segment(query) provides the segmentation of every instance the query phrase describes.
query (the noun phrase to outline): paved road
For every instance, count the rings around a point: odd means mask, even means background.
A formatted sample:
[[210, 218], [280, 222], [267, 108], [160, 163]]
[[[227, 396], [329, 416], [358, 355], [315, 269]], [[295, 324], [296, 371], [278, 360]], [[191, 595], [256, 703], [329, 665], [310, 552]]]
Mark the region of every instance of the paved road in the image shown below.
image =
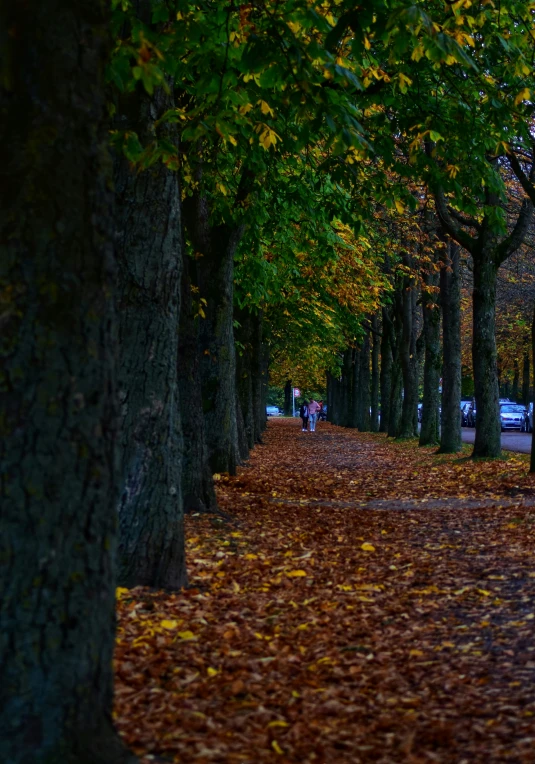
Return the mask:
[[[522, 453], [531, 453], [531, 447], [532, 435], [527, 433], [521, 433], [516, 430], [501, 433], [501, 441], [502, 449]], [[463, 442], [473, 443], [475, 438], [475, 428], [462, 427], [462, 438]]]

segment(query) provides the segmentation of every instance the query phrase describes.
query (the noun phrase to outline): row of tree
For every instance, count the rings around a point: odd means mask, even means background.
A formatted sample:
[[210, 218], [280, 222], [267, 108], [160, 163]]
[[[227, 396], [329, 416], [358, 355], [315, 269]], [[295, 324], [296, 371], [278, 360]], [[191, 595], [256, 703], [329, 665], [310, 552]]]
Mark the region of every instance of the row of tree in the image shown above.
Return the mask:
[[[475, 288], [474, 323], [487, 330], [474, 369], [479, 414], [494, 394], [493, 292], [498, 265], [516, 248], [529, 219], [530, 206], [525, 200], [509, 233], [504, 213], [504, 165], [515, 174], [525, 194], [534, 197], [530, 136], [531, 8], [518, 0], [472, 8], [470, 0], [370, 2], [287, 0], [236, 4], [210, 0], [111, 0], [82, 0], [73, 7], [54, 0], [11, 1], [2, 12], [0, 111], [2, 250], [0, 281], [1, 501], [0, 760], [11, 762], [116, 762], [129, 760], [111, 723], [115, 583], [177, 588], [185, 583], [183, 512], [214, 509], [213, 472], [233, 472], [262, 434], [268, 358], [289, 361], [309, 346], [319, 365], [344, 351], [346, 378], [354, 365], [352, 389], [363, 386], [371, 367], [371, 418], [377, 422], [377, 375], [383, 376], [383, 390], [398, 390], [401, 367], [405, 391], [401, 435], [413, 424], [413, 390], [405, 380], [414, 374], [412, 262], [412, 219], [422, 205], [422, 181], [432, 190], [437, 215], [446, 233], [473, 254]], [[351, 416], [365, 427], [368, 409], [365, 399]], [[378, 367], [379, 308], [382, 304], [383, 363]], [[389, 421], [396, 422], [399, 397], [392, 393]], [[372, 364], [367, 363], [366, 332], [372, 330]], [[435, 294], [432, 269], [427, 270], [429, 302]], [[429, 348], [437, 330], [429, 309]], [[348, 408], [351, 394], [332, 388]]]

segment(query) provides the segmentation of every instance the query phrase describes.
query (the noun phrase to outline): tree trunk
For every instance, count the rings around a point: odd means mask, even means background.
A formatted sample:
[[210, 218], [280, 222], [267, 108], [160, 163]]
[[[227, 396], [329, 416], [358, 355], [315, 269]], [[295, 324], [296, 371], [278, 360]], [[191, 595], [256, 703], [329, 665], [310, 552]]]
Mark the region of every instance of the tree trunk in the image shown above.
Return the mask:
[[495, 304], [497, 269], [492, 253], [484, 249], [474, 254], [473, 323], [473, 339], [472, 352], [474, 375], [474, 387], [476, 407], [476, 430], [473, 457], [499, 457], [501, 453], [501, 432], [498, 401], [499, 395], [495, 333]]
[[530, 359], [529, 352], [525, 352], [523, 360], [522, 388], [522, 401], [523, 405], [527, 407], [530, 401]]
[[203, 320], [198, 311], [199, 305], [192, 300], [190, 271], [194, 266], [194, 261], [187, 256], [185, 246], [182, 248], [182, 268], [178, 356], [178, 385], [184, 445], [182, 467], [182, 489], [184, 513], [215, 511], [217, 505], [206, 439], [201, 387], [198, 348], [199, 323]]
[[386, 308], [382, 308], [382, 325], [381, 348], [380, 388], [381, 406], [379, 432], [389, 433], [390, 421], [390, 404], [392, 393], [392, 323], [389, 310]]
[[440, 337], [440, 311], [438, 303], [436, 289], [439, 279], [439, 273], [424, 273], [424, 280], [425, 286], [422, 291], [423, 330], [424, 344], [424, 374], [422, 418], [419, 442], [419, 446], [438, 445], [439, 441], [439, 390], [441, 366]]
[[442, 314], [443, 340], [442, 393], [442, 404], [440, 453], [458, 453], [462, 448], [460, 410], [462, 369], [461, 364], [461, 322], [460, 299], [460, 247], [450, 239], [444, 254], [440, 276], [440, 299]]
[[[402, 294], [402, 336], [400, 354], [404, 391], [400, 431], [398, 437], [403, 438], [409, 438], [417, 436], [418, 375], [417, 370], [416, 339], [416, 330], [413, 312], [413, 303], [415, 296], [415, 290], [412, 278], [406, 277]], [[408, 254], [404, 259], [405, 264], [409, 267], [412, 259]]]
[[199, 298], [206, 300], [205, 317], [200, 327], [199, 345], [203, 408], [205, 416], [207, 442], [212, 472], [235, 474], [240, 459], [238, 439], [236, 400], [236, 362], [234, 337], [233, 290], [234, 256], [243, 234], [243, 227], [232, 227], [222, 224], [216, 227], [211, 223], [209, 206], [206, 198], [198, 194], [184, 201], [184, 222], [193, 245], [197, 276], [195, 285], [199, 291]]
[[379, 323], [377, 313], [372, 318], [372, 342], [371, 365], [371, 413], [370, 428], [372, 432], [379, 432], [379, 358], [380, 348]]
[[285, 384], [284, 391], [284, 416], [292, 416], [293, 412], [292, 392], [292, 384], [291, 380], [287, 380]]
[[392, 327], [391, 336], [392, 358], [392, 368], [389, 412], [388, 437], [396, 437], [401, 433], [402, 397], [403, 381], [401, 363], [401, 350], [403, 335], [403, 324], [402, 315], [403, 311], [402, 298], [399, 288], [394, 294], [394, 309], [392, 312]]
[[[530, 472], [533, 473], [535, 472], [535, 428], [532, 437], [531, 447], [530, 464]], [[532, 345], [531, 349], [532, 351], [532, 356], [535, 360], [535, 302], [533, 315], [531, 335]], [[533, 364], [533, 388], [535, 391], [535, 361]]]
[[342, 398], [340, 424], [345, 427], [350, 426], [351, 399], [352, 387], [352, 349], [349, 348], [344, 351], [342, 371]]
[[360, 413], [359, 420], [360, 418], [359, 428], [361, 432], [370, 432], [370, 343], [369, 332], [366, 330], [363, 340], [359, 355], [359, 363]]
[[360, 428], [360, 416], [361, 412], [360, 393], [360, 350], [356, 347], [353, 352], [352, 363], [351, 395], [350, 400], [349, 425], [353, 428]]
[[267, 352], [267, 348], [263, 341], [263, 323], [262, 314], [259, 310], [253, 317], [253, 331], [251, 336], [252, 346], [252, 358], [251, 363], [253, 407], [253, 434], [255, 443], [261, 442], [261, 437], [266, 425], [266, 407], [268, 357]]
[[518, 362], [515, 358], [514, 363], [514, 374], [512, 388], [512, 398], [515, 403], [519, 402], [518, 401], [519, 393], [519, 380], [520, 376]]
[[111, 299], [115, 277], [110, 166], [105, 119], [104, 70], [108, 49], [106, 4], [96, 0], [73, 4], [34, 0], [26, 3], [9, 3], [3, 11], [4, 28], [13, 31], [3, 39], [3, 77], [0, 92], [0, 201], [3, 215], [0, 221], [2, 302], [0, 360], [1, 436], [0, 440], [2, 529], [0, 540], [0, 761], [12, 764], [115, 764], [132, 760], [112, 726], [115, 577], [117, 477], [115, 370], [115, 313]]
[[[177, 374], [182, 232], [180, 213], [180, 193], [177, 174], [161, 163], [141, 172], [123, 157], [116, 157], [115, 182], [117, 205], [117, 250], [119, 267], [120, 351], [119, 389], [122, 406], [122, 469], [119, 511], [119, 580], [122, 586], [144, 585], [157, 588], [178, 589], [186, 583], [181, 486], [182, 439]], [[156, 120], [173, 105], [173, 96], [158, 88], [153, 97], [137, 91], [121, 99], [117, 121], [119, 129], [136, 131], [143, 145], [153, 138]], [[176, 125], [163, 127], [166, 140], [177, 143]]]

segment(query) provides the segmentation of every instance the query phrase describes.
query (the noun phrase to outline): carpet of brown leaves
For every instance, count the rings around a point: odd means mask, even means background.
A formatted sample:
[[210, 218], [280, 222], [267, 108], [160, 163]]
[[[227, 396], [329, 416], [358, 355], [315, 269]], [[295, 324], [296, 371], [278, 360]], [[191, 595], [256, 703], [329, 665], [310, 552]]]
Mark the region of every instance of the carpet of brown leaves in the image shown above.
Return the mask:
[[190, 589], [174, 595], [140, 589], [119, 591], [119, 632], [117, 648], [116, 722], [127, 743], [148, 762], [154, 757], [177, 762], [220, 762], [409, 763], [535, 762], [535, 483], [524, 457], [477, 463], [454, 456], [440, 457], [431, 450], [321, 424], [316, 433], [302, 433], [294, 420], [271, 421], [264, 441], [235, 478], [219, 477], [219, 506], [232, 518], [197, 516], [186, 518]]

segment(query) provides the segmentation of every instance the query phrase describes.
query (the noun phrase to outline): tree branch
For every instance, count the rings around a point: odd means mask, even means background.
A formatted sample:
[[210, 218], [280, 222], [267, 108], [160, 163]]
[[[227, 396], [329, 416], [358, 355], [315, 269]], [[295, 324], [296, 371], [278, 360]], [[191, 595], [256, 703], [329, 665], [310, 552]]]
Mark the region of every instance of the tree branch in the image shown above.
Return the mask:
[[525, 199], [523, 203], [514, 228], [510, 235], [501, 242], [496, 251], [495, 262], [498, 267], [512, 254], [520, 247], [524, 240], [532, 220], [534, 207], [531, 199]]

